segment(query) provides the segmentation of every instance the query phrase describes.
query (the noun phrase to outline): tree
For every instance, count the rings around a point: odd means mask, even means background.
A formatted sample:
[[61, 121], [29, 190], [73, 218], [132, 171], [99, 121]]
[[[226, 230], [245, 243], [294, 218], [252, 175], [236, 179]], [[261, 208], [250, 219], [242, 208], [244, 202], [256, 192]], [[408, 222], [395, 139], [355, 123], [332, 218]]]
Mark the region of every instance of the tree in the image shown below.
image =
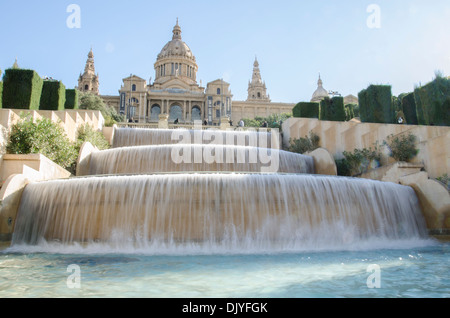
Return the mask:
[[100, 111], [105, 119], [105, 126], [111, 126], [115, 123], [124, 121], [123, 117], [118, 114], [114, 108], [107, 105], [105, 103], [99, 96], [89, 93], [81, 93], [80, 100], [80, 104], [78, 108], [88, 110], [96, 110]]

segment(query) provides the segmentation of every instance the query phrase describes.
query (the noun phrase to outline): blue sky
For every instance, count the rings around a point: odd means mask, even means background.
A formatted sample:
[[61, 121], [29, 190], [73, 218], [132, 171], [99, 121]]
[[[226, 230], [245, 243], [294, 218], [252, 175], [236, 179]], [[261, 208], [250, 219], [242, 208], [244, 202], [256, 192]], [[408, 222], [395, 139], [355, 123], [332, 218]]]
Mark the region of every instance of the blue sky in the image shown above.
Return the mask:
[[[273, 102], [291, 102], [308, 101], [317, 86], [318, 73], [320, 72], [326, 89], [354, 95], [371, 84], [390, 84], [395, 95], [413, 90], [415, 84], [426, 83], [433, 79], [436, 70], [450, 76], [450, 0], [418, 1], [356, 1], [295, 1], [239, 0], [217, 1], [209, 0], [173, 1], [55, 0], [28, 1], [22, 0], [8, 1], [0, 0], [0, 69], [4, 70], [12, 65], [16, 56], [20, 67], [34, 69], [42, 76], [50, 76], [60, 80], [69, 88], [76, 87], [79, 74], [83, 71], [91, 45], [95, 55], [96, 70], [100, 77], [100, 93], [106, 95], [117, 95], [124, 77], [135, 74], [148, 80], [155, 77], [153, 65], [159, 52], [172, 36], [172, 30], [178, 16], [183, 38], [196, 57], [199, 68], [197, 78], [205, 87], [207, 82], [222, 78], [230, 83], [234, 100], [245, 100], [255, 56], [259, 59], [262, 76]], [[77, 4], [81, 10], [81, 28], [68, 28], [66, 22], [70, 14], [65, 11], [70, 4]], [[367, 22], [374, 12], [366, 12], [369, 4], [376, 4], [380, 10], [380, 28], [369, 28]]]

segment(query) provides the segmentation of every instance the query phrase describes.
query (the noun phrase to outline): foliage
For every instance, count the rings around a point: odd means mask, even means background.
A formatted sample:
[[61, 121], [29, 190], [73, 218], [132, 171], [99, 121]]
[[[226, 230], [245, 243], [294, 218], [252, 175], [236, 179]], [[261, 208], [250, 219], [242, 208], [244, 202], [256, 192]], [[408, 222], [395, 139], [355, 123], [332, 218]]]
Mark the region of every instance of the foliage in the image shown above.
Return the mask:
[[441, 176], [436, 178], [436, 180], [437, 180], [445, 185], [446, 185], [448, 191], [450, 187], [450, 179], [447, 173], [446, 173]]
[[66, 97], [65, 87], [63, 83], [59, 81], [45, 80], [42, 89], [40, 100], [40, 104], [39, 109], [42, 110], [50, 110], [55, 111], [60, 110], [64, 110], [64, 106]]
[[52, 122], [49, 118], [38, 119], [35, 123], [29, 114], [28, 116], [21, 116], [21, 118], [16, 124], [12, 126], [6, 149], [8, 154], [42, 154], [59, 165], [64, 168], [70, 167], [76, 159], [78, 154], [74, 146], [67, 136], [63, 128], [59, 124]]
[[292, 152], [303, 154], [304, 153], [310, 152], [320, 147], [320, 137], [316, 134], [311, 131], [310, 130], [309, 135], [310, 136], [306, 136], [303, 138], [295, 139], [290, 141], [289, 151]]
[[370, 147], [371, 148], [356, 149], [352, 152], [343, 151], [343, 159], [336, 160], [338, 175], [345, 176], [351, 176], [356, 175], [367, 172], [369, 169], [380, 166], [381, 158], [381, 151], [376, 143], [374, 148]]
[[243, 120], [245, 125], [245, 127], [252, 127], [257, 128], [262, 127], [265, 120], [268, 124], [268, 128], [276, 128], [281, 129], [281, 123], [291, 117], [292, 117], [292, 114], [286, 113], [282, 113], [284, 114], [273, 114], [266, 117], [263, 117], [257, 116], [253, 119], [244, 118]]
[[117, 122], [123, 122], [124, 118], [118, 114], [116, 110], [112, 107], [106, 105], [102, 98], [96, 95], [89, 93], [81, 93], [80, 99], [80, 103], [79, 108], [89, 110], [97, 110], [101, 112], [105, 120], [105, 126], [111, 126]]
[[346, 114], [344, 106], [344, 97], [334, 97], [330, 99], [329, 97], [325, 97], [320, 103], [319, 119], [329, 121], [345, 121], [346, 117]]
[[344, 106], [345, 112], [345, 120], [348, 121], [356, 117], [359, 117], [359, 106], [356, 104], [347, 104]]
[[416, 105], [414, 97], [414, 93], [408, 93], [410, 94], [405, 94], [401, 99], [401, 107], [405, 116], [406, 123], [410, 125], [417, 125], [418, 121], [416, 109]]
[[0, 109], [4, 107], [2, 107], [2, 103], [3, 87], [3, 82], [0, 82]]
[[43, 84], [42, 78], [33, 70], [15, 69], [6, 69], [3, 79], [3, 99], [2, 97], [3, 108], [39, 110], [40, 101]]
[[362, 122], [379, 123], [395, 123], [395, 110], [392, 103], [392, 99], [391, 86], [387, 85], [370, 85], [367, 89], [363, 90], [358, 94], [360, 109], [360, 117]]
[[79, 91], [75, 89], [66, 89], [66, 100], [64, 106], [65, 109], [78, 109], [79, 107]]
[[319, 118], [319, 103], [311, 102], [300, 102], [294, 107], [293, 112], [293, 116], [297, 118]]
[[414, 158], [418, 154], [419, 150], [416, 147], [416, 136], [410, 133], [407, 135], [402, 135], [394, 137], [393, 135], [388, 136], [387, 141], [383, 141], [390, 151], [390, 156], [398, 161], [403, 161], [407, 162]]
[[414, 94], [418, 124], [423, 125], [429, 125], [450, 126], [450, 79], [445, 78], [438, 74], [437, 74], [436, 78], [431, 82], [424, 86], [415, 88]]
[[84, 142], [89, 142], [100, 150], [110, 149], [110, 145], [104, 136], [102, 132], [94, 129], [91, 125], [87, 124], [79, 127], [77, 133], [77, 137], [76, 146], [77, 153], [79, 153], [80, 149]]

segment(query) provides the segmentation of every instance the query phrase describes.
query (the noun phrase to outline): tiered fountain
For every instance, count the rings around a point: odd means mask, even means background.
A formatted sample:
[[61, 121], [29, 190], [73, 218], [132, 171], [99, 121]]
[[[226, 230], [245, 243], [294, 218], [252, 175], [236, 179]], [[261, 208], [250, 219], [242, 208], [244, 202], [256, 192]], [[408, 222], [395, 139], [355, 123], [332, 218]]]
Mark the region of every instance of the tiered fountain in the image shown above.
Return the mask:
[[137, 250], [150, 252], [181, 251], [192, 253], [209, 253], [232, 252], [246, 253], [331, 248], [343, 248], [383, 241], [389, 242], [426, 236], [426, 231], [417, 198], [412, 188], [390, 183], [368, 180], [319, 175], [314, 175], [314, 159], [310, 157], [274, 149], [278, 141], [270, 133], [131, 129], [121, 128], [114, 132], [113, 149], [89, 153], [78, 165], [78, 178], [31, 183], [24, 190], [21, 201], [12, 242], [12, 246], [31, 245], [44, 248], [49, 245], [70, 246], [76, 244], [88, 248], [95, 245], [123, 251]]

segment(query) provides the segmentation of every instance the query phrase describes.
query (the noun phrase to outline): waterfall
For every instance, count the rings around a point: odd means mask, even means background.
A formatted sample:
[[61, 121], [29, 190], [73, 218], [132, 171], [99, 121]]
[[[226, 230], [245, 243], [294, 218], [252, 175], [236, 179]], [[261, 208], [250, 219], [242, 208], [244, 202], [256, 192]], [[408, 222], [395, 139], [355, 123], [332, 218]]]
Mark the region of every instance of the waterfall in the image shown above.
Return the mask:
[[52, 242], [68, 245], [78, 242], [104, 244], [109, 247], [146, 249], [174, 249], [184, 246], [195, 246], [203, 251], [277, 251], [301, 249], [310, 247], [319, 248], [364, 244], [379, 240], [391, 241], [424, 237], [426, 233], [417, 198], [410, 187], [370, 180], [323, 176], [291, 174], [242, 174], [236, 173], [204, 174], [186, 174], [93, 177], [32, 183], [24, 189], [13, 239], [13, 245], [37, 245]]
[[187, 144], [185, 145], [167, 145], [143, 146], [116, 148], [90, 154], [90, 158], [80, 164], [78, 176], [88, 175], [123, 174], [145, 174], [171, 172], [198, 172], [205, 171], [228, 172], [261, 172], [264, 167], [268, 168], [275, 163], [278, 169], [272, 172], [289, 173], [301, 173], [314, 174], [314, 162], [312, 157], [275, 149], [226, 145], [213, 145]]

